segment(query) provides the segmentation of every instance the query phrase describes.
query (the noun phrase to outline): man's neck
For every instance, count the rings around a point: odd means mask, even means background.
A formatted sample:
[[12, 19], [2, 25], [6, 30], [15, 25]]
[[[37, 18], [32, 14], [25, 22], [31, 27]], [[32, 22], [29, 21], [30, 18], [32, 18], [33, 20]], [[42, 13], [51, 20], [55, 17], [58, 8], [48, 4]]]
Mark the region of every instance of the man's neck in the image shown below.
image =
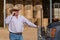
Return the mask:
[[17, 18], [18, 18], [18, 16], [14, 16]]

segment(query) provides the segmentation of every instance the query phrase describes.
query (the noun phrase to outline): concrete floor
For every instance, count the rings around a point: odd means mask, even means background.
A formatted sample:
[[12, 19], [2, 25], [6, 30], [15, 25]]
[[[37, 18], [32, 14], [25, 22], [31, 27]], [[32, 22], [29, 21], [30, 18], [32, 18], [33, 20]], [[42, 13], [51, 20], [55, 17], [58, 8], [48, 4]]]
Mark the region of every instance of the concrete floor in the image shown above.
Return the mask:
[[7, 29], [0, 28], [0, 40], [9, 40], [9, 33]]
[[[23, 34], [23, 36], [24, 40], [37, 40], [37, 28], [25, 27]], [[0, 40], [9, 40], [9, 33], [7, 28], [3, 29], [5, 28], [0, 28]]]

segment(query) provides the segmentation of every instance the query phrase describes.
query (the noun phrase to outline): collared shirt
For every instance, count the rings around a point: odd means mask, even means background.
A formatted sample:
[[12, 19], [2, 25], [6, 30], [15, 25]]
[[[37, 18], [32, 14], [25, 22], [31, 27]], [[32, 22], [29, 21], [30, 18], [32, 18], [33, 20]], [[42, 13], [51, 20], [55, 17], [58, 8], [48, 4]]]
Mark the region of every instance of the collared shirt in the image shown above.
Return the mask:
[[14, 33], [23, 32], [24, 28], [24, 24], [26, 24], [33, 27], [36, 27], [36, 25], [31, 22], [23, 16], [21, 16], [19, 15], [17, 19], [15, 16], [10, 15], [10, 17], [9, 15], [6, 19], [6, 24], [8, 24], [9, 31]]

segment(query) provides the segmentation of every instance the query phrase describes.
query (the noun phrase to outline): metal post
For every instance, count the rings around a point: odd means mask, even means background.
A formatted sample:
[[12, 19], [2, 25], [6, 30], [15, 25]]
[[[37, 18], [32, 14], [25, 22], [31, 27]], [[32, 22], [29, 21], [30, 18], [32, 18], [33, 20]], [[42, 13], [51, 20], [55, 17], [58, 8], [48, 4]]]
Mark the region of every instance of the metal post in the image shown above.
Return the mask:
[[50, 0], [50, 23], [52, 23], [52, 0]]
[[38, 40], [42, 40], [41, 31], [42, 23], [42, 7], [41, 9], [41, 16], [40, 14], [41, 18], [40, 22], [41, 20], [41, 25], [38, 26], [41, 26], [41, 27], [38, 28]]
[[4, 0], [4, 29], [5, 27], [5, 17], [6, 15], [5, 16], [6, 10], [5, 12], [6, 4], [6, 0]]

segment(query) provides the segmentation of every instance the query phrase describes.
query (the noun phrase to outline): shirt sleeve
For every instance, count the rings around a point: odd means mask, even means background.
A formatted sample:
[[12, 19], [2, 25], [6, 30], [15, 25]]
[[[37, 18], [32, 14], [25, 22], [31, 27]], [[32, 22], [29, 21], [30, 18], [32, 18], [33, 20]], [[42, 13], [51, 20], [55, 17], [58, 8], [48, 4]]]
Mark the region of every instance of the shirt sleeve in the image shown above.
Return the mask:
[[12, 15], [8, 16], [5, 20], [5, 23], [8, 24], [9, 24], [12, 18]]
[[29, 21], [29, 20], [24, 17], [23, 16], [24, 23], [25, 23], [32, 27], [38, 27], [33, 23]]

